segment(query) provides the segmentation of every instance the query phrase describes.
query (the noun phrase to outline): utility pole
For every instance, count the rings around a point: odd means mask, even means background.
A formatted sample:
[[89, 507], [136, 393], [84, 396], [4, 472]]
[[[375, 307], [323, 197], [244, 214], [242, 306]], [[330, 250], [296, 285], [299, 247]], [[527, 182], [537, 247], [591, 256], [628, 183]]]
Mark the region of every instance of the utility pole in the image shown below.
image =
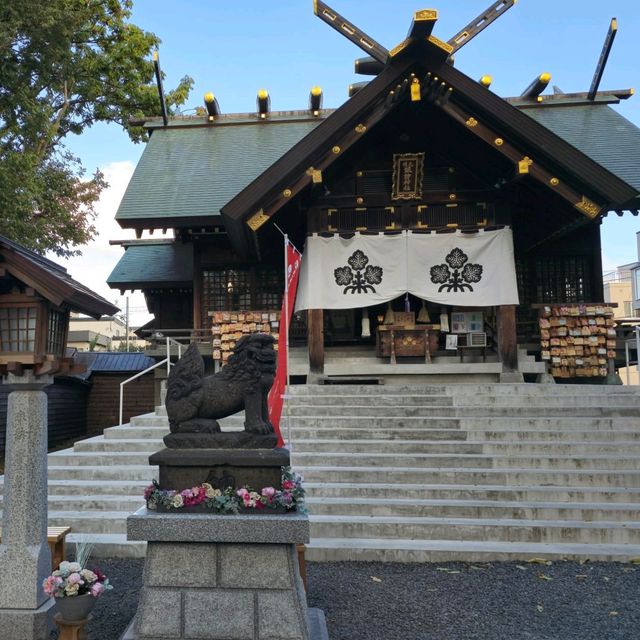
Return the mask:
[[126, 296], [126, 314], [125, 318], [126, 328], [126, 351], [128, 354], [130, 346], [129, 327], [129, 296]]

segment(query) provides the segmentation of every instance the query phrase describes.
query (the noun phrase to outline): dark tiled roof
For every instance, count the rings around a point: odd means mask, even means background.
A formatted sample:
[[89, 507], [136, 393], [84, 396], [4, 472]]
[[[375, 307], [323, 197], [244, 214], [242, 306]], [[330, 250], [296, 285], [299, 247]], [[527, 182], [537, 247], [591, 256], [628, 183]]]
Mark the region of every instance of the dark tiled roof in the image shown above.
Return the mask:
[[92, 374], [97, 372], [104, 373], [134, 373], [142, 371], [155, 364], [155, 360], [138, 352], [125, 353], [117, 352], [77, 352], [75, 356], [76, 363], [86, 365], [86, 371], [79, 375], [84, 379], [88, 379]]
[[310, 119], [310, 115], [260, 121], [247, 114], [244, 118], [206, 125], [204, 118], [179, 126], [154, 129], [125, 193], [115, 218], [126, 227], [127, 221], [163, 218], [185, 218], [218, 216], [221, 207], [271, 165], [297, 142], [318, 125], [318, 118]]
[[522, 111], [549, 129], [635, 188], [640, 190], [640, 129], [609, 106], [605, 105], [584, 105], [580, 106], [564, 106], [523, 109]]
[[193, 244], [163, 243], [159, 244], [133, 245], [128, 247], [108, 278], [107, 283], [113, 288], [124, 287], [129, 284], [136, 283], [156, 283], [169, 286], [178, 283], [191, 283], [193, 279]]
[[[97, 318], [103, 315], [118, 312], [118, 308], [91, 290], [75, 280], [68, 274], [65, 268], [25, 247], [5, 237], [0, 235], [0, 254], [4, 254], [6, 265], [9, 270], [15, 269], [14, 275], [20, 280], [20, 273], [28, 273], [36, 279], [46, 285], [45, 289], [54, 290], [59, 297], [72, 311], [78, 311]], [[33, 287], [38, 290], [37, 286]], [[38, 291], [42, 295], [47, 296]]]

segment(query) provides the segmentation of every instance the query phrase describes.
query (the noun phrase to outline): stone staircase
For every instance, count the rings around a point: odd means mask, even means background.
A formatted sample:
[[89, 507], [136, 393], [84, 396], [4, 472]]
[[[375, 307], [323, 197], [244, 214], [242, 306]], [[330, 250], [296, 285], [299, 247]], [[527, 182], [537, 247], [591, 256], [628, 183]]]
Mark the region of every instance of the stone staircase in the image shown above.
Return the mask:
[[[294, 467], [305, 475], [313, 536], [306, 555], [311, 560], [351, 560], [418, 561], [522, 559], [532, 557], [629, 560], [640, 555], [640, 389], [632, 387], [473, 384], [469, 385], [339, 385], [291, 387], [288, 405]], [[162, 447], [162, 436], [169, 430], [164, 409], [132, 419], [131, 424], [106, 429], [104, 435], [77, 442], [74, 448], [49, 454], [49, 524], [72, 526], [71, 541], [88, 540], [96, 543], [95, 555], [142, 556], [145, 543], [126, 542], [126, 516], [142, 504], [142, 490], [158, 472], [147, 463], [149, 454]], [[243, 417], [235, 415], [225, 420], [224, 429], [241, 429]], [[283, 418], [283, 434], [287, 435], [287, 421]]]

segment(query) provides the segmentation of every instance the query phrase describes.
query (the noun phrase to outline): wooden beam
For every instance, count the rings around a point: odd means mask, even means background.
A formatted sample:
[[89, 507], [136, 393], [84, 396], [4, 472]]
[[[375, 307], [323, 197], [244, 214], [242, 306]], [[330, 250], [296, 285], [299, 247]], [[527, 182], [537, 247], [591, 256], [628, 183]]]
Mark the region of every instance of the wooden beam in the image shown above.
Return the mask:
[[420, 10], [415, 12], [407, 37], [408, 38], [414, 40], [425, 40], [430, 36], [433, 29], [438, 18], [438, 10], [426, 9], [424, 10]]
[[588, 99], [593, 100], [597, 93], [608, 59], [617, 31], [617, 22], [616, 18], [612, 18], [596, 68], [588, 94]]
[[454, 53], [476, 36], [486, 28], [515, 4], [517, 0], [498, 0], [491, 5], [487, 10], [479, 15], [451, 38], [448, 40], [448, 44], [452, 46]]
[[265, 198], [266, 204], [247, 219], [246, 224], [254, 232], [264, 225], [271, 217], [304, 189], [313, 183], [314, 172], [324, 172], [336, 159], [340, 157], [358, 141], [364, 133], [368, 131], [401, 102], [400, 98], [405, 94], [409, 83], [409, 77], [405, 77], [402, 83], [400, 83], [382, 99], [372, 106], [364, 119], [351, 127], [339, 138], [333, 140], [333, 146], [322, 154], [312, 167], [295, 177], [290, 184], [269, 199]]
[[498, 354], [503, 367], [503, 372], [510, 372], [517, 371], [517, 342], [516, 319], [516, 305], [501, 305], [497, 307], [498, 315]]
[[330, 7], [321, 0], [314, 0], [314, 13], [322, 20], [355, 44], [369, 55], [379, 62], [384, 64], [388, 61], [389, 54], [388, 50], [381, 45]]
[[571, 188], [550, 172], [535, 162], [535, 158], [516, 148], [497, 133], [455, 104], [449, 101], [445, 104], [438, 105], [455, 120], [464, 126], [470, 132], [484, 141], [514, 163], [516, 169], [519, 173], [526, 164], [527, 168], [524, 172], [543, 184], [550, 190], [558, 194], [588, 218], [592, 219], [598, 216], [605, 206], [594, 202], [584, 195]]
[[324, 321], [322, 309], [310, 309], [307, 313], [308, 341], [310, 372], [316, 375], [322, 375], [324, 372]]
[[545, 71], [535, 78], [526, 88], [521, 95], [521, 97], [528, 98], [537, 98], [544, 90], [548, 85], [551, 79], [551, 74]]

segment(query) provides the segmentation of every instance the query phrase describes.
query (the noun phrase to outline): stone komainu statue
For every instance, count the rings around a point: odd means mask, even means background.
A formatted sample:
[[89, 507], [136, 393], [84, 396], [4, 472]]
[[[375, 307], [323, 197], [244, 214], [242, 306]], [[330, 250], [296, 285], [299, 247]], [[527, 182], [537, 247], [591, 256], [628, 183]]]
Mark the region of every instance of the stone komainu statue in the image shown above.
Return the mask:
[[274, 380], [276, 365], [276, 353], [273, 346], [275, 341], [271, 335], [258, 333], [244, 336], [238, 341], [226, 365], [217, 374], [205, 376], [203, 360], [196, 345], [192, 343], [183, 356], [171, 370], [168, 380], [166, 400], [166, 407], [170, 425], [171, 434], [165, 438], [165, 443], [170, 446], [169, 442], [179, 440], [182, 434], [190, 438], [194, 446], [208, 446], [195, 444], [199, 439], [195, 434], [205, 436], [199, 440], [205, 442], [211, 438], [205, 434], [221, 433], [217, 420], [245, 409], [245, 432], [258, 435], [274, 434], [274, 429], [268, 418], [267, 397]]

